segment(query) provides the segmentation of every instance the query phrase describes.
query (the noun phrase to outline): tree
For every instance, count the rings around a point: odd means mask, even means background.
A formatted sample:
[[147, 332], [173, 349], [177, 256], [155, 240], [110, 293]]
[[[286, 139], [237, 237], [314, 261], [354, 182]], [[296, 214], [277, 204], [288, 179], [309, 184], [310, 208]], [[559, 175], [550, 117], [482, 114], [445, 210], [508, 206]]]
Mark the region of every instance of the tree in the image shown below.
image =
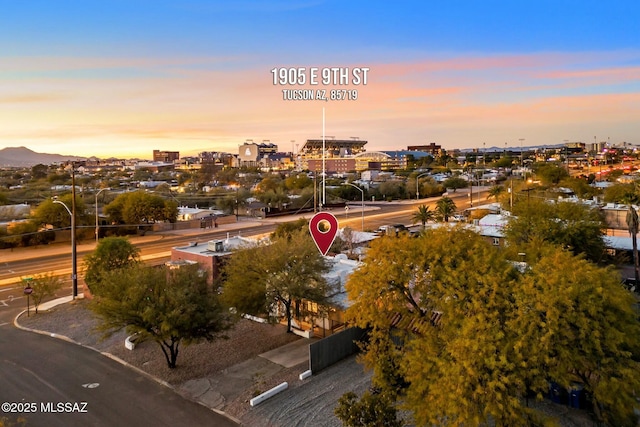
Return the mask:
[[313, 185], [313, 180], [309, 178], [307, 174], [303, 173], [299, 173], [297, 174], [292, 174], [286, 178], [284, 183], [286, 188], [289, 190], [301, 190], [305, 188]]
[[309, 226], [309, 221], [304, 218], [299, 218], [298, 220], [294, 221], [279, 223], [274, 231], [271, 236], [272, 239], [279, 239], [283, 238], [290, 239], [293, 235], [298, 233], [304, 231], [308, 230]]
[[[61, 228], [70, 227], [71, 223], [71, 217], [65, 207], [51, 199], [46, 199], [38, 205], [33, 214], [33, 220], [38, 223], [44, 225], [50, 225], [56, 228]], [[86, 208], [83, 198], [76, 196], [76, 226], [91, 224], [90, 220], [91, 216], [86, 214]], [[68, 194], [59, 197], [58, 200], [66, 205], [70, 209], [72, 209], [72, 195]]]
[[637, 191], [635, 184], [629, 183], [628, 184], [622, 183], [616, 183], [604, 189], [603, 197], [603, 201], [607, 203], [636, 203], [640, 202], [640, 198]]
[[38, 312], [38, 307], [45, 298], [53, 296], [64, 285], [60, 277], [52, 274], [54, 273], [48, 273], [46, 274], [41, 274], [33, 276], [29, 281], [29, 285], [32, 289], [32, 292], [30, 296], [33, 302], [36, 315]]
[[454, 176], [445, 180], [442, 185], [446, 188], [449, 189], [449, 188], [453, 189], [454, 194], [458, 188], [465, 188], [468, 186], [468, 182], [464, 179], [458, 176]]
[[557, 185], [561, 181], [566, 178], [570, 176], [566, 169], [565, 169], [563, 165], [557, 164], [540, 163], [535, 166], [535, 170], [536, 176], [541, 180], [544, 185]]
[[497, 419], [512, 418], [512, 425], [521, 424], [524, 416], [515, 396], [520, 395], [519, 385], [524, 369], [509, 371], [505, 353], [509, 349], [504, 322], [509, 313], [509, 293], [517, 273], [498, 251], [473, 232], [457, 227], [452, 232], [445, 229], [428, 230], [419, 238], [379, 239], [373, 242], [365, 260], [365, 265], [352, 274], [347, 284], [347, 292], [354, 303], [348, 310], [348, 316], [356, 325], [370, 330], [370, 340], [365, 346], [364, 363], [374, 371], [373, 383], [384, 390], [402, 389], [400, 398], [411, 411], [418, 425], [479, 425], [490, 417]]
[[632, 204], [629, 204], [626, 219], [627, 226], [632, 239], [632, 245], [634, 264], [635, 284], [637, 287], [640, 283], [640, 269], [637, 244], [637, 235], [639, 231], [639, 223], [637, 211], [635, 209]]
[[37, 180], [46, 178], [48, 173], [48, 168], [46, 165], [42, 164], [36, 164], [38, 165], [34, 165], [31, 169], [31, 176], [33, 180]]
[[[633, 412], [638, 406], [635, 396], [640, 385], [640, 364], [637, 359], [640, 349], [640, 329], [633, 295], [622, 287], [618, 276], [610, 267], [602, 268], [560, 249], [549, 249], [541, 258], [532, 260], [530, 268], [523, 277], [513, 295], [518, 314], [509, 325], [510, 330], [518, 331], [513, 347], [531, 372], [536, 372], [569, 389], [575, 381], [584, 385], [584, 391], [590, 395], [597, 419], [607, 425], [636, 426], [639, 418]], [[538, 389], [547, 385], [539, 377]]]
[[334, 411], [336, 415], [342, 422], [344, 427], [400, 427], [404, 425], [402, 421], [398, 419], [397, 411], [393, 400], [383, 393], [375, 393], [365, 392], [362, 398], [358, 399], [358, 396], [352, 392], [347, 392], [338, 401], [338, 405]]
[[388, 393], [397, 390], [397, 400], [411, 412], [417, 425], [485, 425], [491, 420], [497, 426], [541, 424], [541, 416], [526, 405], [525, 397], [531, 392], [538, 398], [548, 391], [548, 380], [567, 386], [580, 379], [596, 399], [601, 419], [614, 424], [632, 417], [634, 393], [640, 386], [640, 371], [634, 358], [640, 344], [640, 324], [633, 310], [633, 298], [621, 285], [610, 269], [598, 267], [554, 246], [543, 246], [529, 269], [521, 273], [506, 257], [506, 252], [493, 246], [472, 231], [457, 228], [428, 230], [420, 238], [379, 239], [373, 242], [362, 267], [352, 274], [347, 283], [347, 292], [353, 303], [347, 312], [348, 320], [370, 332], [361, 361], [373, 371], [373, 385]]
[[98, 291], [103, 275], [108, 272], [125, 268], [131, 267], [140, 262], [139, 255], [139, 249], [132, 244], [127, 238], [119, 237], [108, 237], [99, 241], [97, 246], [94, 251], [85, 257], [85, 281], [92, 292]]
[[421, 205], [412, 217], [412, 221], [421, 223], [424, 230], [427, 222], [433, 220], [435, 216], [434, 212], [429, 210], [429, 207], [426, 205]]
[[109, 216], [111, 222], [122, 224], [129, 224], [133, 225], [153, 223], [159, 221], [175, 222], [177, 220], [178, 206], [176, 202], [172, 200], [166, 200], [159, 196], [148, 193], [144, 191], [135, 191], [137, 192], [123, 193], [118, 196], [104, 208], [105, 213]]
[[218, 338], [233, 325], [234, 319], [221, 303], [218, 295], [207, 283], [207, 276], [200, 271], [197, 266], [183, 266], [178, 269], [147, 267], [140, 265], [135, 265], [106, 272], [101, 279], [99, 290], [89, 306], [101, 319], [100, 329], [108, 336], [124, 327], [128, 333], [137, 334], [139, 341], [151, 340], [157, 343], [162, 350], [169, 368], [175, 369], [181, 343], [187, 345], [205, 340], [212, 341]]
[[437, 217], [445, 222], [448, 222], [450, 216], [456, 211], [457, 207], [452, 199], [446, 196], [439, 199], [436, 203], [436, 207], [435, 212]]
[[55, 240], [55, 234], [51, 231], [39, 231], [38, 223], [34, 221], [26, 221], [13, 224], [8, 231], [8, 237], [4, 240], [12, 246], [29, 246], [41, 244], [45, 244], [51, 241]]
[[235, 307], [238, 312], [260, 316], [271, 316], [277, 311], [277, 304], [282, 304], [284, 314], [287, 319], [287, 331], [291, 332], [291, 322], [293, 315], [293, 304], [304, 300], [323, 303], [328, 295], [330, 287], [323, 275], [328, 269], [328, 265], [315, 246], [307, 231], [292, 233], [290, 238], [279, 238], [269, 244], [260, 244], [252, 247], [240, 249], [233, 254], [223, 268], [224, 281], [223, 288], [223, 298], [228, 305]]
[[492, 197], [496, 199], [497, 200], [500, 195], [505, 192], [505, 187], [502, 185], [494, 185], [489, 189], [487, 198], [491, 198]]
[[514, 206], [514, 215], [510, 218], [505, 230], [506, 239], [515, 247], [524, 247], [523, 252], [529, 252], [526, 248], [544, 241], [549, 242], [569, 250], [575, 254], [584, 254], [589, 261], [600, 262], [605, 254], [605, 246], [603, 238], [605, 227], [602, 213], [598, 210], [582, 204], [567, 202], [550, 203], [546, 201], [537, 199], [532, 199], [526, 202], [521, 202]]

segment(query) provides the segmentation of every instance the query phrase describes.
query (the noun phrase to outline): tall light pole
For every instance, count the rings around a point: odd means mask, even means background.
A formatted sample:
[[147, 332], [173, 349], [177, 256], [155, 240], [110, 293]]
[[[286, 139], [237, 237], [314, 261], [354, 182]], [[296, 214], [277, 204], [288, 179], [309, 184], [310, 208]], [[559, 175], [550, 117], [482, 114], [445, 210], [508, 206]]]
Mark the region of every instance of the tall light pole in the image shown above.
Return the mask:
[[364, 232], [364, 190], [358, 186], [354, 184], [350, 183], [347, 182], [346, 185], [349, 185], [357, 189], [361, 192], [362, 201], [361, 202], [362, 215], [361, 224], [362, 231]]
[[[75, 216], [74, 214], [65, 203], [54, 198], [53, 203], [61, 204], [66, 210], [69, 214], [71, 218], [71, 233], [72, 255], [72, 296], [74, 300], [78, 294], [77, 279], [77, 256], [76, 251], [75, 220]], [[75, 203], [71, 205], [75, 208]]]
[[523, 141], [525, 140], [524, 138], [520, 138], [519, 141], [520, 141], [521, 151], [520, 156], [521, 154], [521, 167], [523, 176], [523, 180], [526, 180], [526, 175], [524, 170], [523, 155]]
[[416, 200], [419, 200], [419, 178], [422, 176], [428, 175], [430, 173], [428, 172], [424, 172], [426, 173], [419, 174], [416, 178]]
[[95, 225], [96, 229], [95, 230], [96, 240], [96, 244], [98, 244], [99, 238], [99, 227], [98, 206], [98, 197], [101, 192], [106, 190], [110, 190], [109, 186], [108, 188], [103, 188], [96, 192], [95, 197]]

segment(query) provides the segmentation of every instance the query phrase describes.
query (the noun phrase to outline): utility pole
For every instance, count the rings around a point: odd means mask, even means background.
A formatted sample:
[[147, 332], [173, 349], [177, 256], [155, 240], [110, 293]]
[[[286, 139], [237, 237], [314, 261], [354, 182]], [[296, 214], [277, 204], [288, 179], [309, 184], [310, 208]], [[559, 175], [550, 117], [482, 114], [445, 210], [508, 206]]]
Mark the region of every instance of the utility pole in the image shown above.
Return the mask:
[[521, 149], [520, 155], [521, 159], [521, 166], [523, 178], [523, 180], [526, 180], [526, 175], [524, 170], [523, 155], [523, 142], [525, 139], [523, 138], [519, 138]]
[[73, 161], [71, 162], [72, 170], [72, 192], [71, 227], [72, 253], [72, 296], [74, 300], [78, 295], [77, 270], [76, 233], [76, 198], [75, 175], [75, 165]]

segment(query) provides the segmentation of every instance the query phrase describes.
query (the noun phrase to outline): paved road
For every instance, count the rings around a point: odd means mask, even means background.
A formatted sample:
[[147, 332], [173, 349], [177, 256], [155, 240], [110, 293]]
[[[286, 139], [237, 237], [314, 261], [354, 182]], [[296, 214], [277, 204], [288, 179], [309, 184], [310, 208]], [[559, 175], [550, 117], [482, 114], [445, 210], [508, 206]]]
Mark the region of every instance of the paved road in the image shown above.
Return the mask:
[[[198, 240], [202, 242], [217, 239], [224, 239], [228, 234], [235, 235], [240, 233], [244, 236], [264, 235], [273, 231], [277, 225], [275, 221], [290, 221], [298, 217], [280, 217], [260, 222], [252, 221], [241, 221], [236, 224], [226, 224], [215, 230], [206, 230], [196, 229], [132, 239], [141, 252], [141, 258], [147, 262], [156, 264], [169, 260], [171, 247], [187, 245], [189, 241]], [[18, 283], [22, 277], [40, 273], [52, 273], [69, 277], [71, 273], [70, 245], [56, 245], [34, 248], [20, 248], [12, 252], [8, 249], [0, 250], [0, 287]], [[439, 197], [399, 203], [379, 203], [374, 205], [368, 204], [365, 213], [365, 229], [374, 230], [383, 225], [401, 223], [410, 225], [417, 206], [421, 204], [428, 204], [433, 210]], [[340, 227], [349, 226], [358, 231], [361, 227], [362, 215], [357, 208], [358, 204], [354, 201], [348, 215], [341, 209], [332, 213], [338, 218]], [[92, 242], [79, 244], [77, 248], [78, 271], [82, 272], [82, 258], [94, 249], [96, 243]], [[469, 205], [468, 193], [464, 191], [451, 194], [460, 211]], [[479, 193], [474, 190], [474, 200], [482, 196], [482, 200], [486, 202], [486, 189]]]
[[10, 300], [6, 296], [17, 293], [9, 291], [0, 294], [0, 350], [0, 420], [4, 417], [13, 422], [21, 415], [26, 421], [26, 426], [134, 426], [138, 427], [153, 426], [235, 426], [236, 424], [225, 417], [182, 397], [169, 388], [92, 350], [54, 338], [16, 329], [12, 322], [16, 314], [24, 308], [25, 298], [15, 297]]

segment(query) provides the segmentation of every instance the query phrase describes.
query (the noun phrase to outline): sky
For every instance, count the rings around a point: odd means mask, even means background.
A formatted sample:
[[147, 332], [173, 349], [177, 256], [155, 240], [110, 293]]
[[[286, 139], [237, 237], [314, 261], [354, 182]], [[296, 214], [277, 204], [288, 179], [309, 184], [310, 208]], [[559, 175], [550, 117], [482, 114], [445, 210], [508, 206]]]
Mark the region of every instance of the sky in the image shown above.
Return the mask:
[[[640, 145], [640, 2], [587, 0], [485, 1], [465, 0], [437, 1], [317, 0], [0, 0], [0, 148], [25, 146], [37, 152], [84, 156], [151, 158], [153, 149], [179, 151], [182, 157], [208, 151], [238, 152], [238, 146], [247, 141], [276, 143], [281, 151], [298, 151], [307, 139], [327, 138], [368, 140], [367, 150], [400, 150], [412, 145], [435, 143], [446, 149], [510, 147], [578, 142]], [[324, 92], [327, 100], [288, 100], [283, 91], [310, 91], [316, 99]], [[346, 82], [334, 77], [334, 68], [349, 72]], [[347, 94], [358, 99], [332, 100], [333, 95]], [[354, 71], [368, 77], [354, 80]]]

